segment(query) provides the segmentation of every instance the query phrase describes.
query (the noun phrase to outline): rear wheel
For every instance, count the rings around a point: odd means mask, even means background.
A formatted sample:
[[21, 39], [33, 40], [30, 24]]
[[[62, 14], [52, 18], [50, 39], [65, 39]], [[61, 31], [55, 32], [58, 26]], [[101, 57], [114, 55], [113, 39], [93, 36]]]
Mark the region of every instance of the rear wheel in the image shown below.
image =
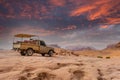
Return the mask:
[[54, 52], [55, 51], [50, 50], [48, 53], [48, 54], [50, 57], [53, 56]]
[[33, 49], [28, 49], [27, 52], [27, 56], [32, 56], [34, 52]]

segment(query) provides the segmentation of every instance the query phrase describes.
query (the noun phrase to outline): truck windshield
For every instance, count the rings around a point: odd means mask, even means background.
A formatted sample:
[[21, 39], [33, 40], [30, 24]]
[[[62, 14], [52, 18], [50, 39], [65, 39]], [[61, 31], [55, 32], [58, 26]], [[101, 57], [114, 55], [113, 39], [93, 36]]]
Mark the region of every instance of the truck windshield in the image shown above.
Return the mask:
[[40, 41], [40, 45], [45, 46], [46, 46], [45, 42], [44, 41]]

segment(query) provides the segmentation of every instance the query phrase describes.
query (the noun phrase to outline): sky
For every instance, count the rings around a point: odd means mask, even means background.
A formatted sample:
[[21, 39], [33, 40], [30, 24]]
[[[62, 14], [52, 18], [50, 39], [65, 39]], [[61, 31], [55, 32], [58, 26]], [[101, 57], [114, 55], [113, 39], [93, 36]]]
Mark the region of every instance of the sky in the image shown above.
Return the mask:
[[120, 0], [0, 0], [0, 48], [5, 49], [10, 49], [12, 48], [13, 36], [16, 34], [21, 33], [32, 34], [40, 36], [40, 39], [44, 40], [47, 44], [57, 44], [62, 47], [64, 48], [70, 46], [87, 46], [93, 47], [97, 49], [102, 49], [106, 47], [107, 45], [115, 43], [120, 42]]

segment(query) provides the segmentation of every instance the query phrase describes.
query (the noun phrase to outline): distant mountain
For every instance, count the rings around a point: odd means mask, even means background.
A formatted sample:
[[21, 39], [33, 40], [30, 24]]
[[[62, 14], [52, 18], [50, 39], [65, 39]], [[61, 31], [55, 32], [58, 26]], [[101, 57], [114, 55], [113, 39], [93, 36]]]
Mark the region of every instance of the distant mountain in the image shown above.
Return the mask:
[[95, 48], [89, 47], [76, 46], [69, 46], [65, 48], [68, 50], [76, 51], [89, 50], [95, 50]]
[[116, 49], [114, 48], [120, 48], [120, 42], [117, 43], [108, 45], [105, 49], [114, 49], [112, 48]]
[[107, 46], [106, 49], [111, 48], [115, 48], [115, 45], [117, 44], [111, 44]]
[[4, 50], [5, 49], [0, 49], [0, 50]]
[[120, 48], [120, 43], [119, 41], [116, 45], [117, 48]]
[[55, 44], [51, 44], [47, 46], [55, 48], [61, 48], [59, 45]]

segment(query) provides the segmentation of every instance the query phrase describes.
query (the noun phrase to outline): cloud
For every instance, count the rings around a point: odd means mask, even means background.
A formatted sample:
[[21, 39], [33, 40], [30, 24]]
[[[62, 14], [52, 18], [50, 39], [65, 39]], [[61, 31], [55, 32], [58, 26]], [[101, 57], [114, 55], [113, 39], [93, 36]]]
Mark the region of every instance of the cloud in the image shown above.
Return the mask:
[[104, 5], [101, 5], [103, 6], [99, 8], [101, 9], [94, 11], [96, 12], [92, 12], [92, 10], [89, 16], [88, 15], [89, 20], [94, 20], [102, 17], [107, 16], [111, 13], [108, 12], [108, 9], [110, 5], [106, 5], [108, 4]]
[[79, 16], [84, 13], [89, 11], [95, 8], [95, 6], [84, 6], [80, 7], [72, 11], [71, 10], [70, 16]]
[[[47, 19], [52, 19], [54, 18], [59, 19], [70, 18], [71, 16], [74, 17], [74, 16], [78, 17], [82, 15], [86, 16], [86, 17], [89, 21], [100, 20], [104, 22], [102, 23], [109, 24], [119, 24], [120, 22], [119, 18], [120, 16], [119, 12], [120, 10], [120, 1], [118, 0], [115, 1], [111, 0], [68, 0], [48, 0], [44, 1], [38, 0], [33, 1], [29, 0], [23, 1], [17, 0], [19, 1], [14, 1], [8, 2], [10, 1], [1, 0], [0, 3], [1, 4], [0, 9], [1, 7], [0, 13], [1, 11], [0, 15], [1, 17], [9, 19], [29, 19], [27, 20], [36, 19], [40, 20]], [[117, 16], [114, 16], [115, 15]], [[112, 20], [113, 19], [115, 20]]]
[[[76, 45], [81, 46], [90, 46], [94, 47], [98, 49], [102, 49], [106, 47], [107, 45], [112, 43], [119, 42], [120, 38], [119, 36], [118, 38], [119, 34], [119, 31], [120, 33], [119, 27], [117, 27], [113, 25], [107, 25], [110, 27], [107, 29], [103, 30], [96, 28], [83, 30], [72, 32], [68, 34], [63, 34], [65, 35], [60, 37], [64, 39], [65, 42], [66, 40], [65, 46], [74, 46], [72, 45], [78, 46]], [[112, 27], [114, 26], [114, 28], [110, 28]]]
[[104, 25], [100, 26], [101, 29], [105, 29], [109, 27], [108, 25]]
[[[109, 6], [108, 2], [111, 0], [105, 0], [107, 1], [103, 0], [98, 0], [94, 1], [96, 0], [91, 0], [91, 3], [90, 1], [86, 1], [86, 4], [84, 6], [78, 5], [76, 9], [72, 9], [74, 10], [69, 14], [72, 16], [79, 16], [84, 13], [87, 12], [90, 17], [90, 18], [94, 18], [101, 15], [106, 9], [106, 7], [110, 7]], [[103, 10], [104, 10], [104, 11], [103, 12]]]
[[58, 30], [62, 30], [60, 31], [69, 30], [74, 30], [78, 27], [74, 25], [70, 25], [68, 26], [63, 28], [59, 28], [59, 27], [55, 29]]
[[49, 0], [50, 4], [51, 4], [55, 6], [64, 6], [66, 2], [66, 0]]
[[120, 18], [119, 17], [117, 18], [107, 18], [108, 25], [109, 24], [120, 24]]
[[68, 38], [69, 39], [73, 39], [77, 37], [77, 35], [78, 37], [77, 32], [72, 32], [74, 33], [65, 34], [62, 36], [60, 36], [64, 39]]
[[107, 43], [106, 42], [110, 43], [111, 42], [120, 40], [119, 36], [120, 30], [120, 19], [120, 1], [118, 0], [69, 0], [0, 0], [0, 26], [3, 26], [5, 29], [0, 28], [0, 31], [3, 36], [7, 40], [2, 42], [7, 42], [9, 36], [11, 38], [13, 34], [22, 33], [35, 34], [40, 36], [51, 43], [51, 42], [55, 42], [59, 44], [64, 43], [61, 45], [67, 45], [71, 44], [72, 45], [77, 45], [78, 43], [82, 45], [91, 45], [93, 44], [98, 46], [96, 47], [98, 47]]
[[0, 32], [2, 32], [3, 31], [3, 27], [1, 25], [0, 27]]
[[21, 11], [19, 15], [22, 17], [25, 17], [31, 19], [33, 14], [32, 9], [33, 9], [32, 6], [28, 5], [29, 4], [25, 4], [19, 8], [21, 8]]
[[5, 31], [6, 33], [6, 28], [4, 26], [0, 26], [0, 35], [1, 37], [4, 33]]
[[[46, 5], [44, 5], [43, 6], [42, 1], [32, 1], [34, 2], [27, 0], [23, 2], [21, 1], [10, 1], [12, 2], [5, 1], [1, 1], [2, 7], [3, 7], [2, 12], [1, 14], [0, 12], [0, 16], [5, 18], [16, 19], [40, 19], [38, 20], [42, 19], [51, 18], [51, 15], [50, 17], [49, 13], [52, 8], [50, 7], [46, 7]], [[6, 14], [2, 13], [6, 11]]]
[[[88, 3], [83, 6], [79, 5], [77, 5], [77, 7], [70, 12], [70, 16], [73, 16], [71, 17], [76, 16], [80, 16], [84, 14], [86, 17], [87, 15], [88, 20], [95, 20], [99, 19], [103, 21], [104, 19], [104, 23], [113, 24], [119, 24], [120, 23], [120, 19], [117, 17], [120, 17], [119, 10], [120, 12], [120, 4], [119, 6], [120, 2], [119, 0], [116, 0], [114, 3], [113, 0], [92, 0], [91, 3], [89, 1], [85, 1]], [[117, 16], [114, 16], [115, 15]]]

